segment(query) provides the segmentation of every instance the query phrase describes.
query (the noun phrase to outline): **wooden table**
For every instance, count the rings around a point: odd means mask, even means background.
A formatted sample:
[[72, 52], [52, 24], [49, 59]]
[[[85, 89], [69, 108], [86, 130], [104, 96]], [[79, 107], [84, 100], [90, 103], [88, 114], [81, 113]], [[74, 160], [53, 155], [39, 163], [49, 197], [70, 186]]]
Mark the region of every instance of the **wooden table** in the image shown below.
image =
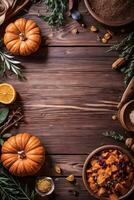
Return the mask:
[[[42, 31], [43, 38], [40, 50], [33, 56], [25, 58], [19, 58], [23, 64], [27, 81], [21, 82], [12, 77], [7, 82], [12, 83], [21, 97], [21, 103], [23, 104], [25, 116], [25, 123], [22, 123], [19, 132], [28, 132], [37, 135], [42, 141], [47, 150], [46, 163], [40, 174], [54, 177], [56, 186], [54, 195], [49, 199], [64, 200], [89, 200], [94, 200], [85, 189], [83, 185], [81, 176], [83, 163], [89, 153], [96, 148], [104, 144], [118, 144], [113, 140], [105, 137], [101, 134], [108, 130], [113, 130], [122, 131], [121, 127], [117, 121], [113, 121], [112, 117], [117, 111], [116, 106], [124, 89], [123, 78], [121, 74], [111, 70], [111, 64], [116, 58], [116, 52], [106, 53], [110, 45], [119, 39], [120, 31], [115, 31], [116, 33], [113, 38], [109, 43], [105, 45], [97, 41], [97, 35], [89, 31], [91, 25], [97, 25], [102, 35], [108, 29], [97, 23], [88, 13], [82, 0], [80, 10], [84, 17], [85, 23], [88, 25], [86, 29], [80, 27], [78, 23], [70, 19], [64, 27], [58, 30], [50, 29], [43, 20], [37, 17], [38, 9], [40, 13], [44, 13], [44, 7], [39, 3], [32, 6], [25, 17], [34, 19], [38, 24]], [[74, 186], [66, 181], [65, 177], [73, 173], [76, 178], [78, 185]], [[59, 165], [63, 171], [62, 175], [55, 174], [54, 167], [55, 163]], [[79, 192], [79, 196], [76, 197], [68, 191], [74, 188]], [[71, 31], [74, 27], [78, 27], [79, 34], [72, 34]], [[133, 200], [133, 195], [128, 199]], [[46, 198], [37, 198], [41, 200]]]

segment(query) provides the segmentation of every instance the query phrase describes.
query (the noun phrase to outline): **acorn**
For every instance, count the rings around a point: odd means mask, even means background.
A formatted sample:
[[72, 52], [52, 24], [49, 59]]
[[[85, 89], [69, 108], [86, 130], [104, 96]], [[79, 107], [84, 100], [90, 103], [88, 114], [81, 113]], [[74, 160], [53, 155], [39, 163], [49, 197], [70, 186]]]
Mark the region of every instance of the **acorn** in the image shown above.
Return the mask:
[[128, 148], [132, 148], [132, 145], [134, 150], [134, 143], [133, 138], [127, 138], [125, 142], [125, 144]]

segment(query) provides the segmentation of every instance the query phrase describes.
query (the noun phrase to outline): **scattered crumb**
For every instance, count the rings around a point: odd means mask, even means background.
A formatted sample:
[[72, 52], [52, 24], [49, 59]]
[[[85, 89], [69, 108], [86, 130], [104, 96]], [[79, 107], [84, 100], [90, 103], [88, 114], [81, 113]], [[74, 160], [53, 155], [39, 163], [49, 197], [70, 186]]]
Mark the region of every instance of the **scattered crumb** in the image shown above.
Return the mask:
[[115, 116], [114, 114], [112, 117], [112, 120], [116, 120], [117, 118], [116, 114]]
[[73, 174], [71, 176], [70, 174], [67, 178], [66, 176], [66, 180], [70, 182], [74, 182], [75, 180], [75, 178]]
[[111, 34], [107, 33], [105, 33], [103, 37], [107, 40], [109, 40], [111, 38]]
[[74, 34], [78, 34], [79, 32], [77, 28], [75, 28], [71, 30], [71, 33]]
[[102, 43], [106, 44], [108, 41], [107, 39], [103, 38], [101, 39]]
[[97, 27], [96, 27], [92, 25], [90, 28], [90, 31], [93, 32], [98, 32], [98, 31]]

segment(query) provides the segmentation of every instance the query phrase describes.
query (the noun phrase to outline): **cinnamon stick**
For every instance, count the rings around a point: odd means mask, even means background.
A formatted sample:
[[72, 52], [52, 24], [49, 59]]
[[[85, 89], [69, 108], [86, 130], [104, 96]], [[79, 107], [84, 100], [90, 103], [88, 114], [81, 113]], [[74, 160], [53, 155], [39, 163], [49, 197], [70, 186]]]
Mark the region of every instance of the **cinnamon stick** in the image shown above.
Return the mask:
[[129, 101], [134, 93], [134, 77], [133, 77], [130, 82], [123, 94], [121, 99], [117, 107], [118, 109], [122, 109], [121, 108], [125, 103]]

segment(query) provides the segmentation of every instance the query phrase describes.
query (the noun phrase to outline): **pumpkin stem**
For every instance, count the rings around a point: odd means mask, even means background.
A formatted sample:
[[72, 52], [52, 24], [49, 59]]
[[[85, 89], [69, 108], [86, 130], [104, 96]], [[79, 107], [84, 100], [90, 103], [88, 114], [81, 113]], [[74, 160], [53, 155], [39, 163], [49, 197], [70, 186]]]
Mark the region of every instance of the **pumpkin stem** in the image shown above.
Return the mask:
[[24, 151], [22, 150], [23, 151], [18, 151], [19, 158], [22, 159], [26, 158], [26, 155]]
[[24, 33], [20, 33], [19, 36], [21, 41], [25, 41], [26, 39], [25, 34]]

